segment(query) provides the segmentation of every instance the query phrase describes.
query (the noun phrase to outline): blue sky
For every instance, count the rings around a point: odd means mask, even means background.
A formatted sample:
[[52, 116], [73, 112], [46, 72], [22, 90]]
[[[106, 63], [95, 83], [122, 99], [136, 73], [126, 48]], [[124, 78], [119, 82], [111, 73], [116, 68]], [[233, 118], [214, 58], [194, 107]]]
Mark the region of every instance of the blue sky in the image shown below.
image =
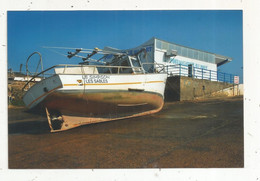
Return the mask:
[[[168, 11], [163, 10], [153, 11], [145, 10], [147, 11], [8, 11], [8, 68], [18, 71], [21, 63], [25, 64], [27, 58], [32, 52], [37, 51], [41, 53], [43, 57], [44, 69], [56, 64], [73, 63], [79, 63], [76, 59], [68, 59], [41, 47], [44, 46], [73, 47], [84, 48], [92, 48], [96, 47], [101, 48], [109, 46], [121, 49], [126, 49], [135, 47], [154, 37], [171, 42], [190, 47], [222, 55], [234, 58], [232, 62], [219, 67], [222, 72], [239, 75], [241, 80], [243, 79], [243, 62], [242, 11], [238, 10], [231, 11], [227, 10], [216, 11], [212, 10], [206, 11], [193, 11], [189, 10], [185, 11], [178, 10]], [[33, 66], [28, 67], [33, 70]]]

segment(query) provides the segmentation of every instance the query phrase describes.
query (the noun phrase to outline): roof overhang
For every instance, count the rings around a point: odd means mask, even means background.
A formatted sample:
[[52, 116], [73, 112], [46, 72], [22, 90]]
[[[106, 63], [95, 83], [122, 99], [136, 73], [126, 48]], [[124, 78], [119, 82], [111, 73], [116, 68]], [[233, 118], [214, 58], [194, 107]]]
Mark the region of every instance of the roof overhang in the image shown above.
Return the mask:
[[232, 58], [224, 56], [218, 55], [215, 54], [215, 64], [217, 64], [217, 68], [218, 67], [222, 65], [232, 61]]

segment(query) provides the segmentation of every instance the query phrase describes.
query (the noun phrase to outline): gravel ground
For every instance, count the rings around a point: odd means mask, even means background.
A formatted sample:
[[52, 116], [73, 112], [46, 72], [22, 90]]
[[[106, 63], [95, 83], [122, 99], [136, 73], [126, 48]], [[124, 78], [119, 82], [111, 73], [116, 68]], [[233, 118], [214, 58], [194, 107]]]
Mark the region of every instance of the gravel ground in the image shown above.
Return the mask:
[[243, 97], [234, 97], [232, 98], [225, 98], [202, 101], [170, 102], [166, 103], [162, 111], [156, 114], [142, 117], [128, 119], [88, 125], [72, 129], [64, 132], [50, 133], [46, 116], [27, 113], [24, 108], [9, 108], [9, 118], [8, 122], [9, 132], [9, 169], [24, 168], [136, 168], [240, 168], [244, 166], [243, 118]]

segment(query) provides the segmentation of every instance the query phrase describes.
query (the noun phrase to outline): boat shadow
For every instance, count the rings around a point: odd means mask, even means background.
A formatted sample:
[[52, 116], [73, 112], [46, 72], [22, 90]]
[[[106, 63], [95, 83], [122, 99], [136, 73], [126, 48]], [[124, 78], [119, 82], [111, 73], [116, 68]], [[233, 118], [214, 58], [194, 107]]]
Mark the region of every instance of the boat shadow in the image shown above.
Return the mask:
[[29, 121], [23, 122], [9, 123], [8, 126], [8, 133], [11, 134], [32, 134], [36, 135], [41, 134], [46, 134], [50, 133], [50, 129], [47, 120], [43, 121]]
[[33, 111], [28, 111], [28, 110], [24, 108], [20, 108], [18, 109], [8, 109], [8, 133], [11, 134], [46, 134], [50, 132], [50, 127], [49, 129], [48, 121], [46, 117], [45, 112]]

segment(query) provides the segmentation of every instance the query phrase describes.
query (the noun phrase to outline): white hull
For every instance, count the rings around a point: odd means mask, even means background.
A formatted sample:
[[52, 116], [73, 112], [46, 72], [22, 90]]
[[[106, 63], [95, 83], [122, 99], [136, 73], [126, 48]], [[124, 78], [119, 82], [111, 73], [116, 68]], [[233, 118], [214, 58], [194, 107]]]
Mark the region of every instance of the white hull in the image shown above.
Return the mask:
[[[107, 121], [144, 115], [154, 113], [160, 111], [163, 105], [164, 93], [167, 76], [167, 74], [67, 74], [60, 73], [46, 79], [34, 85], [24, 96], [23, 100], [27, 107], [31, 109], [40, 105], [46, 108], [47, 115], [52, 132], [65, 130], [85, 124]], [[57, 127], [53, 126], [53, 120], [60, 120], [63, 122]]]

